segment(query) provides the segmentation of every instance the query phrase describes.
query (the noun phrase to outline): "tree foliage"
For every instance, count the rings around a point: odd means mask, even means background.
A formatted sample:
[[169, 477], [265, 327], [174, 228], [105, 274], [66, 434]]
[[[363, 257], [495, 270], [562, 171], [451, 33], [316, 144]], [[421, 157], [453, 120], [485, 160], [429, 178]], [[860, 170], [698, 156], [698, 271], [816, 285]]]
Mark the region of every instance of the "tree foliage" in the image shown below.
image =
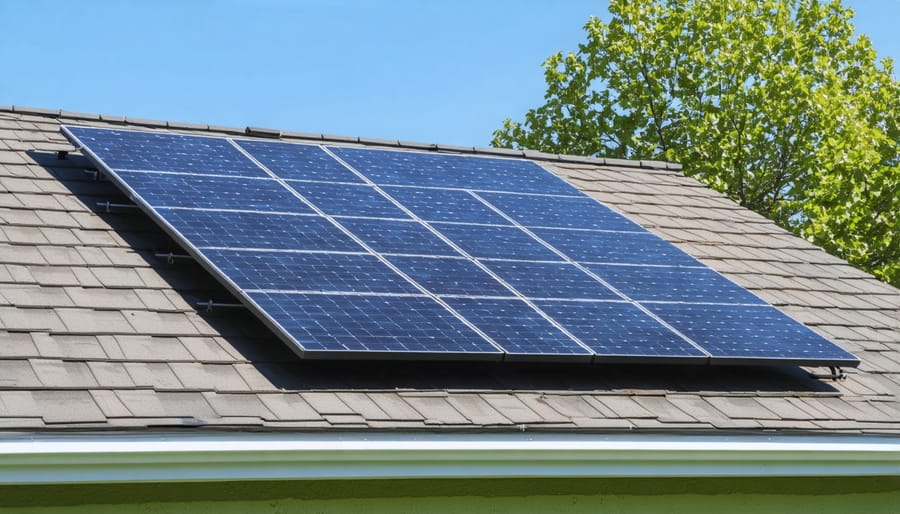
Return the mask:
[[543, 64], [547, 89], [543, 105], [526, 113], [523, 123], [506, 120], [491, 142], [496, 146], [521, 147], [560, 153], [682, 162], [687, 173], [818, 245], [893, 284], [900, 287], [900, 191], [900, 84], [894, 78], [890, 59], [879, 61], [867, 37], [854, 35], [853, 12], [836, 0], [611, 0], [609, 23], [592, 17], [585, 26], [587, 40], [576, 52], [551, 55]]

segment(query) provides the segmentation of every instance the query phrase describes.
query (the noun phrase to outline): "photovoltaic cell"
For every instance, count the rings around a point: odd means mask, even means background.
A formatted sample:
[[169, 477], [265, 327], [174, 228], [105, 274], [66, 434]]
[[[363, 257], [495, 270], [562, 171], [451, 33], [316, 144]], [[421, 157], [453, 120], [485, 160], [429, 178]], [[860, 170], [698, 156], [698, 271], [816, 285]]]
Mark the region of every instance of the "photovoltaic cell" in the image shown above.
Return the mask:
[[669, 243], [649, 233], [627, 233], [549, 229], [532, 229], [536, 235], [561, 251], [574, 261], [585, 263], [609, 263], [684, 266], [701, 266], [699, 262]]
[[723, 364], [775, 362], [826, 365], [857, 365], [857, 359], [665, 241], [585, 195], [529, 160], [316, 145], [142, 131], [64, 126], [62, 132], [197, 259], [304, 356], [420, 358], [429, 355], [485, 359], [596, 360], [707, 362]]
[[383, 185], [406, 185], [426, 187], [457, 188], [479, 190], [492, 190], [547, 194], [559, 194], [578, 195], [578, 190], [530, 161], [464, 156], [342, 147], [328, 147], [337, 155], [376, 184]]
[[442, 258], [399, 256], [389, 256], [388, 260], [413, 279], [431, 292], [438, 295], [509, 296], [513, 295], [508, 289], [471, 261], [460, 258]]
[[503, 227], [438, 223], [432, 225], [444, 235], [472, 256], [482, 258], [495, 258], [541, 260], [561, 260], [561, 258], [525, 232], [515, 227]]
[[536, 311], [520, 300], [461, 298], [450, 298], [445, 300], [457, 311], [487, 334], [509, 354], [515, 356], [583, 356], [588, 361], [592, 353], [574, 341], [545, 319]]
[[348, 229], [377, 252], [382, 253], [391, 253], [425, 255], [441, 255], [448, 256], [459, 255], [456, 251], [418, 222], [369, 219], [354, 219], [347, 218], [339, 220], [341, 224]]
[[699, 302], [766, 305], [761, 299], [708, 268], [647, 267], [641, 266], [587, 265], [588, 269], [634, 300], [645, 302], [660, 301]]
[[804, 326], [791, 319], [773, 307], [763, 306], [673, 304], [648, 304], [648, 308], [696, 342], [709, 352], [714, 360], [749, 360], [753, 359], [776, 360], [854, 362], [854, 357]]
[[632, 304], [607, 302], [590, 302], [538, 301], [537, 306], [548, 314], [587, 345], [600, 357], [635, 356], [654, 358], [705, 358], [704, 353], [682, 339]]
[[162, 218], [170, 224], [197, 247], [212, 247], [338, 251], [360, 252], [363, 248], [324, 219], [314, 216], [292, 215], [283, 215], [267, 213], [201, 211], [161, 208], [156, 210]]
[[417, 289], [373, 255], [322, 253], [271, 252], [238, 250], [217, 250], [209, 249], [204, 252], [211, 262], [243, 289], [251, 289], [320, 292], [401, 293], [419, 293]]
[[240, 139], [235, 142], [276, 175], [283, 179], [312, 180], [330, 182], [343, 182], [360, 183], [365, 182], [326, 153], [321, 147], [314, 145], [258, 140], [248, 140]]
[[480, 196], [522, 225], [530, 227], [551, 227], [604, 230], [613, 231], [637, 231], [644, 232], [644, 229], [621, 215], [602, 205], [595, 200], [586, 196], [574, 197], [560, 197], [498, 193], [479, 193]]
[[249, 293], [250, 297], [277, 323], [295, 337], [304, 350], [341, 353], [356, 352], [383, 352], [499, 355], [500, 351], [493, 346], [432, 299], [424, 297], [285, 294], [277, 293]]
[[250, 178], [142, 172], [118, 172], [119, 177], [133, 190], [153, 207], [184, 207], [214, 209], [229, 209], [271, 211], [312, 214], [313, 210], [277, 181], [269, 179], [254, 179]]
[[485, 263], [489, 268], [526, 297], [535, 298], [590, 299], [606, 299], [610, 300], [619, 299], [617, 295], [601, 283], [571, 264], [567, 263], [543, 263], [512, 261], [492, 261]]
[[110, 168], [117, 171], [125, 169], [249, 176], [268, 176], [265, 172], [233, 146], [225, 138], [181, 135], [157, 132], [105, 129], [69, 126], [68, 128], [76, 138]]
[[404, 212], [371, 186], [324, 183], [301, 182], [291, 181], [290, 186], [327, 214], [338, 216], [354, 216], [396, 218], [410, 218]]
[[460, 190], [432, 189], [405, 187], [384, 187], [385, 191], [421, 219], [428, 221], [438, 221], [509, 225], [510, 223], [473, 196], [469, 192]]

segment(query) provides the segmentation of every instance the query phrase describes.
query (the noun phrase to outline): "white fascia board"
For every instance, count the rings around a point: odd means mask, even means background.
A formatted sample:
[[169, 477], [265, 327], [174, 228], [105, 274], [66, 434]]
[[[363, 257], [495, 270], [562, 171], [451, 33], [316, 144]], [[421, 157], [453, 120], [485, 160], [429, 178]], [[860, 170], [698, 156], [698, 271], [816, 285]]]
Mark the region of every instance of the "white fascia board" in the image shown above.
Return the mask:
[[173, 433], [140, 434], [104, 433], [71, 435], [21, 434], [0, 435], [0, 484], [130, 482], [167, 482], [298, 479], [514, 478], [593, 477], [886, 476], [900, 476], [900, 438], [856, 436], [843, 437], [634, 435], [622, 436], [579, 434], [438, 434], [388, 433], [254, 434], [233, 432], [197, 434]]

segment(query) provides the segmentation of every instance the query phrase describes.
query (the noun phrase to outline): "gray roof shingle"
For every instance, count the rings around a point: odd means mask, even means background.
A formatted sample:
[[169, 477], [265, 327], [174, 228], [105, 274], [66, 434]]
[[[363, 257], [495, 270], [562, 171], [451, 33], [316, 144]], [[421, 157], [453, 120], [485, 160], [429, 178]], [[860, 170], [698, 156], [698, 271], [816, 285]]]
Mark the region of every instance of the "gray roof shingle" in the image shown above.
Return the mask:
[[169, 263], [154, 254], [178, 250], [162, 231], [138, 213], [98, 213], [96, 202], [123, 200], [108, 182], [95, 181], [89, 162], [75, 151], [61, 160], [56, 152], [73, 150], [59, 133], [60, 122], [245, 136], [244, 129], [11, 107], [0, 109], [0, 430], [135, 429], [197, 426], [260, 430], [416, 430], [755, 431], [900, 434], [900, 293], [680, 173], [677, 165], [480, 148], [469, 148], [253, 129], [249, 134], [287, 139], [352, 142], [368, 145], [528, 157], [674, 244], [857, 355], [863, 363], [842, 381], [815, 380], [799, 368], [518, 365], [423, 363], [340, 363], [301, 361], [247, 312], [205, 312], [195, 301], [227, 297], [221, 287], [190, 264]]

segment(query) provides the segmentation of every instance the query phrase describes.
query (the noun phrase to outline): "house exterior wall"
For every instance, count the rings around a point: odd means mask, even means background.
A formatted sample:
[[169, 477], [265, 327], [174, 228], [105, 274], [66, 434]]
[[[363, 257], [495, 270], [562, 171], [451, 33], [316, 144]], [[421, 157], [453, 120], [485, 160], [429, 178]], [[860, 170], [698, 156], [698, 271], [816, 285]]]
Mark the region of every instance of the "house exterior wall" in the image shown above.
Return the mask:
[[326, 514], [364, 511], [368, 514], [479, 512], [555, 513], [559, 514], [657, 512], [683, 513], [712, 512], [745, 513], [756, 512], [781, 513], [814, 512], [818, 514], [861, 512], [871, 513], [900, 513], [900, 477], [850, 477], [844, 478], [636, 479], [556, 479], [349, 481], [220, 482], [193, 484], [158, 484], [24, 486], [0, 488], [0, 512], [45, 513], [108, 513], [215, 512], [224, 514], [250, 512], [312, 512]]

